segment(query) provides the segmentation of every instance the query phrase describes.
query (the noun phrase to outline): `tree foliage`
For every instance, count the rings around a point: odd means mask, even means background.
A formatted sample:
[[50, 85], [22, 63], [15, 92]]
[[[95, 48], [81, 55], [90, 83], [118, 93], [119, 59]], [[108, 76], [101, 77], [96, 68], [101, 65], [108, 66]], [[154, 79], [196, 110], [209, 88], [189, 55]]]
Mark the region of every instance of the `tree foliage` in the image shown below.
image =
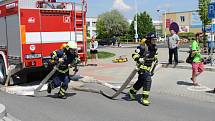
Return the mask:
[[[153, 25], [152, 19], [149, 14], [148, 15], [146, 11], [143, 12], [138, 14], [137, 15], [137, 26], [138, 34], [139, 38], [142, 38], [146, 36], [147, 34], [147, 33], [151, 32], [155, 32], [155, 27]], [[134, 26], [135, 16], [131, 24], [129, 29], [129, 33], [134, 37], [135, 33]]]
[[[210, 0], [199, 0], [199, 7], [198, 11], [200, 16], [200, 18], [203, 24], [203, 30], [205, 30], [206, 24], [207, 25], [211, 23], [211, 21], [208, 17], [208, 4], [212, 1]], [[206, 43], [205, 31], [204, 32], [204, 43]]]
[[99, 16], [97, 22], [96, 26], [97, 32], [97, 38], [110, 38], [114, 36], [119, 36], [123, 35], [128, 31], [129, 25], [129, 24], [126, 19], [119, 11], [115, 10], [111, 10], [110, 12], [103, 13], [103, 14]]
[[199, 10], [200, 19], [202, 20], [203, 24], [207, 25], [208, 24], [210, 23], [210, 19], [208, 17], [208, 4], [209, 4], [211, 0], [199, 0], [199, 8], [198, 12]]

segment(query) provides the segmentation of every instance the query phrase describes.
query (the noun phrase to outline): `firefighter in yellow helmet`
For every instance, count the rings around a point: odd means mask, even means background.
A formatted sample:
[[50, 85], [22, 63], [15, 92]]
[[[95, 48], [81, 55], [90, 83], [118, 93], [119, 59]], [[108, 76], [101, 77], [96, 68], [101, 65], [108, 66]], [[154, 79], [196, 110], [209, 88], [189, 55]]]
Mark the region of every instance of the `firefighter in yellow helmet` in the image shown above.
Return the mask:
[[157, 50], [155, 42], [155, 39], [156, 37], [154, 33], [148, 33], [146, 39], [142, 39], [140, 42], [140, 44], [132, 55], [132, 57], [137, 64], [138, 74], [138, 79], [137, 81], [129, 91], [128, 93], [129, 97], [131, 100], [135, 100], [137, 91], [142, 87], [142, 95], [141, 102], [142, 104], [147, 106], [150, 104], [149, 97], [150, 90], [151, 86], [151, 81], [152, 83], [151, 76], [153, 75], [153, 71], [155, 67], [156, 64], [153, 63], [156, 62], [157, 64], [157, 58], [156, 53], [157, 55]]
[[[50, 93], [51, 93], [51, 90], [60, 86], [60, 89], [58, 93], [58, 97], [61, 98], [65, 99], [66, 97], [66, 93], [65, 93], [68, 87], [68, 83], [70, 82], [69, 71], [69, 65], [72, 64], [77, 63], [78, 58], [77, 51], [77, 43], [73, 41], [69, 41], [67, 44], [63, 45], [62, 44], [62, 48], [58, 50], [56, 50], [51, 53], [51, 57], [53, 61], [53, 65], [58, 65], [56, 64], [61, 63], [59, 67], [55, 73], [52, 78], [53, 81], [49, 82], [48, 85], [47, 92]], [[77, 72], [78, 71], [77, 69], [73, 70], [73, 71]]]
[[144, 37], [141, 41], [140, 39], [140, 45], [145, 45], [146, 39]]
[[68, 48], [68, 47], [67, 43], [65, 43], [61, 45], [60, 49], [63, 50]]

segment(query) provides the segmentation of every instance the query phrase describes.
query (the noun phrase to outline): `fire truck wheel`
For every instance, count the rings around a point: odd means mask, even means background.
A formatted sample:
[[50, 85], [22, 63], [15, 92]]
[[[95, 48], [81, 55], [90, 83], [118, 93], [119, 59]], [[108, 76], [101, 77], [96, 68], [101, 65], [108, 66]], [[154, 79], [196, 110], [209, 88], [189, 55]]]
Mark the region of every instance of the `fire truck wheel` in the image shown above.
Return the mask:
[[6, 70], [4, 61], [2, 56], [0, 56], [0, 83], [3, 84], [5, 83], [6, 75]]

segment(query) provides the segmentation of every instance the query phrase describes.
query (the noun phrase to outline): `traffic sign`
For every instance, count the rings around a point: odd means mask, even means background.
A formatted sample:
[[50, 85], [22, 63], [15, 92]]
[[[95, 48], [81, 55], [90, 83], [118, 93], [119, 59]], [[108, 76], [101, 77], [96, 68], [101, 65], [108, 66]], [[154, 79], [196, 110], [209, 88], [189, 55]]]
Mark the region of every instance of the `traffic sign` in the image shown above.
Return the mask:
[[169, 28], [171, 23], [174, 21], [170, 18], [168, 19], [166, 19], [166, 28]]
[[213, 2], [209, 4], [208, 7], [208, 18], [210, 19], [215, 18], [215, 2]]
[[211, 24], [213, 25], [206, 25], [205, 30], [202, 28], [202, 31], [207, 32], [215, 32], [215, 24]]

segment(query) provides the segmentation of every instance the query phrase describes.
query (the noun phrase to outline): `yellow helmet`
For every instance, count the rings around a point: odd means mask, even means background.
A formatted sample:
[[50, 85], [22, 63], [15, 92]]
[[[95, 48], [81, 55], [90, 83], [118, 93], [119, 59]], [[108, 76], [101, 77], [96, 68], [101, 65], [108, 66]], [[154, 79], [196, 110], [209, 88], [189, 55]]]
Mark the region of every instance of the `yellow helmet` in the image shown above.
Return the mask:
[[67, 48], [67, 44], [65, 43], [61, 45], [60, 49], [64, 49]]
[[68, 48], [71, 49], [77, 49], [78, 47], [77, 48], [77, 43], [74, 41], [69, 41], [67, 44]]
[[146, 41], [146, 39], [144, 37], [140, 42], [141, 45], [144, 45]]

